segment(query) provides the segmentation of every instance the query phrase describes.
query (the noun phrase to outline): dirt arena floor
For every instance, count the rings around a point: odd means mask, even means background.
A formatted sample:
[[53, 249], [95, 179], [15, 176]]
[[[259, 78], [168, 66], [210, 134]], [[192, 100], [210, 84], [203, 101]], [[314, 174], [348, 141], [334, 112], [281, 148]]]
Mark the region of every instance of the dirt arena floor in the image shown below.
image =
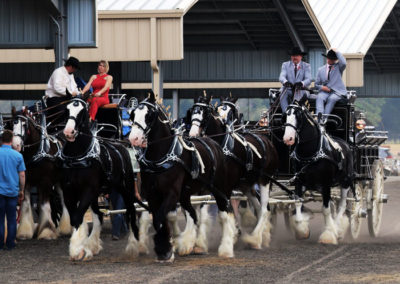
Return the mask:
[[197, 256], [177, 257], [173, 264], [155, 264], [153, 253], [148, 256], [142, 256], [134, 260], [127, 258], [124, 253], [127, 237], [112, 242], [109, 222], [105, 222], [102, 234], [103, 250], [89, 262], [71, 262], [68, 258], [68, 238], [63, 238], [53, 241], [20, 241], [15, 251], [0, 251], [0, 283], [203, 283], [370, 283], [400, 283], [400, 177], [389, 177], [385, 185], [385, 191], [389, 196], [389, 202], [385, 206], [380, 237], [374, 239], [369, 237], [366, 220], [365, 219], [360, 237], [356, 242], [347, 238], [336, 246], [319, 245], [317, 241], [322, 229], [322, 215], [315, 215], [311, 222], [311, 238], [304, 241], [296, 241], [292, 234], [288, 232], [283, 224], [283, 217], [279, 216], [278, 221], [270, 248], [258, 251], [248, 249], [239, 241], [235, 246], [235, 259], [222, 259], [217, 257], [217, 249], [220, 234], [217, 220], [214, 224], [210, 240], [211, 246], [209, 255]]

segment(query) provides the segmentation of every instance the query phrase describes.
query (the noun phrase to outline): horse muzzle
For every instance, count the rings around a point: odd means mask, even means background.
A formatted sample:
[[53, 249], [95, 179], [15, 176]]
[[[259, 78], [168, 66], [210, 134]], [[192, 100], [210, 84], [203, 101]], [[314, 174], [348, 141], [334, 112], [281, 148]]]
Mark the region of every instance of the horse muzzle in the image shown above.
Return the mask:
[[143, 148], [147, 147], [147, 140], [144, 135], [143, 131], [137, 128], [132, 128], [131, 132], [129, 136], [129, 140], [132, 146], [136, 147], [140, 147]]

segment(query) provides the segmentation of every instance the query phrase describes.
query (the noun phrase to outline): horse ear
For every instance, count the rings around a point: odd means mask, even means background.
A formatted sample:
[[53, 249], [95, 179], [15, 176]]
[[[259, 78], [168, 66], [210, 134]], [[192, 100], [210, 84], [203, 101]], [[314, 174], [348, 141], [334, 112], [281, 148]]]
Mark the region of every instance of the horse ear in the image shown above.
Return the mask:
[[151, 90], [148, 95], [148, 101], [152, 103], [155, 103], [156, 100], [154, 92]]

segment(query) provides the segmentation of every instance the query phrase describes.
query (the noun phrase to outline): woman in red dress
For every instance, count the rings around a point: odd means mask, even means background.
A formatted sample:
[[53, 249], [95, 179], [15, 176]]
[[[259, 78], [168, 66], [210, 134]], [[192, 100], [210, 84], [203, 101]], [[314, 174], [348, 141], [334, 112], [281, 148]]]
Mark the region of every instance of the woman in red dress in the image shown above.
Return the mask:
[[107, 74], [109, 70], [109, 63], [105, 60], [101, 60], [98, 65], [98, 74], [92, 76], [87, 84], [82, 91], [84, 95], [92, 86], [93, 92], [91, 96], [88, 100], [90, 104], [89, 111], [90, 119], [94, 121], [99, 107], [110, 103], [109, 102], [108, 93], [113, 80], [112, 76]]

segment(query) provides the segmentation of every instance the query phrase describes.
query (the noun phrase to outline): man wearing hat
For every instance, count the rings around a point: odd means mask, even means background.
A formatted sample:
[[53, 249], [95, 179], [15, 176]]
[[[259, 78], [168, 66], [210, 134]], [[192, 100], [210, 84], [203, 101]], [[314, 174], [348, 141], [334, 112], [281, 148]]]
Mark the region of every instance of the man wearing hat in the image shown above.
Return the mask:
[[329, 114], [331, 113], [337, 101], [346, 96], [347, 92], [345, 85], [342, 79], [342, 75], [346, 67], [346, 60], [340, 52], [334, 48], [331, 48], [327, 53], [322, 55], [327, 58], [327, 64], [319, 68], [315, 85], [319, 91], [316, 102], [316, 113]]
[[[73, 73], [79, 69], [80, 69], [80, 63], [78, 59], [74, 57], [69, 57], [65, 62], [64, 66], [57, 68], [52, 74], [48, 82], [47, 87], [45, 93], [47, 100], [47, 107], [58, 105], [63, 101], [67, 100], [66, 93], [67, 88], [68, 92], [74, 96], [78, 95], [79, 91], [78, 90], [77, 85], [74, 79]], [[58, 106], [60, 107], [53, 108], [48, 111], [48, 115], [58, 112], [63, 109], [63, 106]]]
[[[304, 87], [308, 87], [311, 83], [311, 65], [301, 60], [306, 53], [302, 52], [299, 47], [294, 47], [289, 53], [291, 60], [283, 63], [279, 79], [283, 86], [280, 90], [281, 94], [280, 98], [280, 102], [281, 108], [284, 113], [287, 107], [293, 99], [293, 95], [292, 88], [298, 89]], [[300, 99], [307, 92], [301, 89], [295, 99]]]

